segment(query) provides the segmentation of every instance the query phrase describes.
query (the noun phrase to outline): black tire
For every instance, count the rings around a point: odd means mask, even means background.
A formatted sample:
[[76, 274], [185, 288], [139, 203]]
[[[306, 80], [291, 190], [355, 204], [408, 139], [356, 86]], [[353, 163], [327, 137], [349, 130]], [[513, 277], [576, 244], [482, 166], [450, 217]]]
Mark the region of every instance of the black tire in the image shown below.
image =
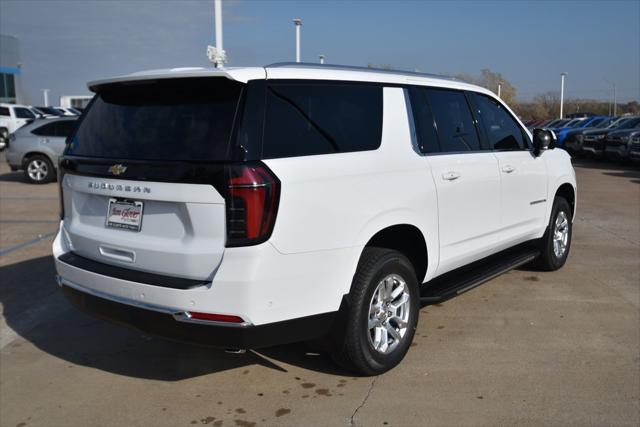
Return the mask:
[[[32, 184], [44, 184], [53, 181], [56, 175], [53, 165], [49, 158], [43, 155], [33, 155], [26, 159], [23, 167], [25, 179]], [[34, 174], [34, 170], [40, 171]]]
[[[405, 256], [398, 251], [373, 247], [364, 249], [357, 269], [349, 296], [349, 302], [340, 329], [340, 333], [333, 335], [331, 354], [334, 361], [346, 369], [365, 375], [377, 375], [392, 369], [404, 358], [411, 344], [417, 324], [419, 313], [419, 290], [415, 272], [412, 264]], [[395, 275], [404, 281], [409, 298], [407, 305], [408, 315], [406, 330], [392, 350], [385, 354], [375, 349], [370, 335], [370, 331], [368, 326], [370, 305], [375, 291], [379, 284], [389, 275]]]
[[[549, 271], [557, 270], [565, 264], [570, 251], [572, 235], [572, 216], [571, 209], [567, 200], [561, 197], [555, 197], [549, 224], [545, 233], [541, 240], [540, 245], [541, 254], [536, 261], [535, 265], [542, 270]], [[567, 220], [567, 231], [568, 233], [564, 250], [559, 257], [554, 249], [554, 234], [556, 222], [562, 214]]]
[[5, 128], [0, 128], [0, 151], [2, 151], [8, 146], [9, 138], [9, 134], [7, 129]]

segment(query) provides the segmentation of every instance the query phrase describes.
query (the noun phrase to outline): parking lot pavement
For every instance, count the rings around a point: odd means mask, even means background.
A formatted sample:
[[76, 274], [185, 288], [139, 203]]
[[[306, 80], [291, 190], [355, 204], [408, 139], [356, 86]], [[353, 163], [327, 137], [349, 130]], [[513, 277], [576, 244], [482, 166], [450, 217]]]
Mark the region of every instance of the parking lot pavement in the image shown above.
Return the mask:
[[572, 251], [567, 266], [558, 272], [544, 273], [523, 269], [510, 272], [452, 300], [423, 308], [414, 345], [399, 368], [376, 378], [355, 378], [298, 344], [239, 355], [168, 342], [95, 320], [73, 310], [62, 298], [55, 285], [49, 244], [58, 219], [57, 185], [32, 186], [22, 182], [19, 173], [11, 173], [0, 158], [0, 301], [3, 309], [0, 330], [0, 426], [23, 427], [39, 425], [167, 426], [336, 425], [396, 426], [401, 425], [640, 425], [640, 170], [606, 164], [585, 162], [577, 164], [579, 193]]

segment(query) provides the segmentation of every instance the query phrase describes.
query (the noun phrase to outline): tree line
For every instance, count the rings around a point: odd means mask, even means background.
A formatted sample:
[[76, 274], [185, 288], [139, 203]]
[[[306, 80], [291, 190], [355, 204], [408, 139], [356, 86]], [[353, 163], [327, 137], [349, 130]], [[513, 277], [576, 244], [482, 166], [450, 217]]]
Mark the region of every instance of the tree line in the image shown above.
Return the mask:
[[[456, 79], [483, 87], [495, 93], [498, 91], [498, 85], [500, 85], [500, 96], [522, 120], [538, 120], [555, 118], [559, 117], [560, 105], [560, 97], [559, 92], [550, 91], [536, 96], [530, 101], [526, 102], [517, 100], [517, 89], [505, 78], [501, 74], [488, 69], [482, 69], [478, 78], [465, 73], [454, 75]], [[574, 98], [565, 98], [563, 112], [565, 116], [574, 113], [592, 113], [598, 115], [613, 115], [614, 109], [611, 102], [592, 99]], [[617, 115], [628, 114], [640, 115], [640, 104], [637, 100], [625, 103], [617, 103], [615, 110]], [[372, 68], [395, 69], [391, 64], [383, 64], [379, 65], [369, 63], [367, 67]]]
[[[529, 102], [518, 101], [516, 97], [517, 91], [513, 85], [499, 73], [494, 72], [488, 69], [482, 69], [479, 79], [466, 74], [459, 74], [454, 77], [460, 80], [478, 85], [497, 93], [499, 83], [501, 87], [501, 97], [514, 111], [523, 120], [539, 120], [559, 117], [560, 105], [560, 97], [559, 92], [550, 91], [536, 96]], [[592, 113], [598, 115], [612, 115], [614, 110], [612, 103], [595, 99], [565, 98], [563, 111], [564, 115], [575, 113]], [[637, 100], [625, 103], [617, 103], [616, 110], [617, 115], [628, 114], [640, 114], [640, 104]]]

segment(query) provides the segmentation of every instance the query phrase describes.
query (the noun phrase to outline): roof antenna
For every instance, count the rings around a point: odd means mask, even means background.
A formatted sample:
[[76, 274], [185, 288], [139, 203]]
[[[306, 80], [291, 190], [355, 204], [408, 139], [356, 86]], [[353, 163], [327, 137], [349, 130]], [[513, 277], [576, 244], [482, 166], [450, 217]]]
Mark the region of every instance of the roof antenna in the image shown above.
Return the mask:
[[223, 48], [222, 23], [222, 0], [214, 0], [215, 29], [216, 46], [207, 45], [207, 56], [210, 62], [212, 62], [216, 68], [223, 68], [227, 60], [226, 53]]

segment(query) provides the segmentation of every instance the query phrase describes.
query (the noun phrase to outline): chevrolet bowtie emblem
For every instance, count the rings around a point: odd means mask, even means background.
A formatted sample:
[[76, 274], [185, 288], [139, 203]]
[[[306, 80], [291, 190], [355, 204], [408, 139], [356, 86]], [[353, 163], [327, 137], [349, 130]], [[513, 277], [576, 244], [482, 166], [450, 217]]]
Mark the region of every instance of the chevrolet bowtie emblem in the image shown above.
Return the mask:
[[116, 175], [120, 175], [127, 171], [127, 167], [121, 164], [114, 164], [116, 165], [112, 165], [108, 170], [111, 174]]

